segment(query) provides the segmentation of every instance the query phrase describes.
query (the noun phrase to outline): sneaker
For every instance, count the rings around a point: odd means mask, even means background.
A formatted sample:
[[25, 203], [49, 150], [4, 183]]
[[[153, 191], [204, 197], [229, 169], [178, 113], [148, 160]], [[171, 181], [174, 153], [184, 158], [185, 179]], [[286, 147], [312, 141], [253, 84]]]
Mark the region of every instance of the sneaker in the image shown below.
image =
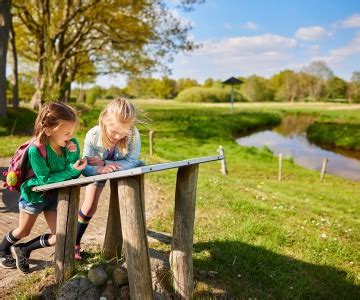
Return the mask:
[[20, 244], [16, 245], [15, 245], [10, 248], [12, 253], [15, 258], [16, 262], [16, 266], [21, 272], [25, 273], [29, 273], [30, 271], [28, 260], [30, 253], [24, 252], [21, 249], [21, 248]]
[[80, 245], [75, 245], [75, 258], [76, 260], [80, 260], [82, 259], [81, 254], [81, 249]]
[[11, 269], [16, 268], [16, 262], [12, 255], [10, 254], [6, 254], [6, 252], [4, 251], [0, 251], [0, 262], [1, 262], [0, 266], [3, 268], [7, 269]]

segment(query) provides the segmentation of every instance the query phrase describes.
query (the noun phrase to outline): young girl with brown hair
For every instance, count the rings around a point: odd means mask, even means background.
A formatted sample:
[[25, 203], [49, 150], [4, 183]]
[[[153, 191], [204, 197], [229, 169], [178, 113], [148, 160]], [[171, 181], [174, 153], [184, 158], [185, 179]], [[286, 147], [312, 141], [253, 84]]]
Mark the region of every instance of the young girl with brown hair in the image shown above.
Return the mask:
[[[43, 106], [35, 122], [34, 135], [36, 139], [35, 143], [30, 146], [28, 152], [28, 167], [32, 169], [34, 175], [23, 183], [20, 188], [21, 194], [19, 201], [19, 209], [20, 211], [18, 227], [8, 232], [5, 236], [0, 244], [0, 254], [1, 266], [5, 268], [17, 268], [24, 273], [30, 272], [28, 260], [32, 251], [40, 248], [53, 246], [56, 242], [57, 190], [47, 193], [40, 193], [32, 191], [32, 187], [66, 180], [78, 177], [86, 165], [86, 161], [80, 160], [79, 145], [73, 135], [77, 122], [75, 113], [73, 109], [65, 104], [58, 102], [49, 102]], [[44, 213], [45, 219], [50, 229], [51, 233], [47, 233], [37, 237], [25, 243], [16, 244], [20, 239], [29, 235], [39, 214]], [[46, 152], [46, 157], [42, 156], [39, 152], [39, 147], [43, 147]]]

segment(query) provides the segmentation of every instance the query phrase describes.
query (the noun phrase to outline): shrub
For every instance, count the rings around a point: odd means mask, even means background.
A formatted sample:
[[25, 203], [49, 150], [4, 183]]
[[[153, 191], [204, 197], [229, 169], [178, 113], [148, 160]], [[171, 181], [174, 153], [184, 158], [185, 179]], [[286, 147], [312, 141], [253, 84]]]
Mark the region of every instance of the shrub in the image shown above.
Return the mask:
[[[230, 89], [226, 88], [227, 89], [221, 88], [216, 88], [210, 87], [212, 88], [198, 87], [191, 87], [193, 88], [186, 89], [180, 92], [175, 100], [182, 102], [213, 102], [211, 103], [220, 102], [230, 102]], [[234, 90], [234, 101], [243, 101], [243, 98], [241, 94]]]

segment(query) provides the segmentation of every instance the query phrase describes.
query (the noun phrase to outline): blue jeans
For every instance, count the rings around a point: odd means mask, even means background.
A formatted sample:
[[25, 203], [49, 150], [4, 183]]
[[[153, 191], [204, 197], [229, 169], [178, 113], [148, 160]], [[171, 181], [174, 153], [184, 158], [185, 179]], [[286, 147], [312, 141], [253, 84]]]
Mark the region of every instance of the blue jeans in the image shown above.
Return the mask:
[[19, 209], [29, 214], [36, 215], [40, 214], [45, 211], [51, 211], [56, 212], [57, 210], [58, 198], [58, 190], [53, 190], [45, 193], [43, 197], [43, 202], [34, 204], [26, 201], [23, 197], [20, 197], [19, 202]]

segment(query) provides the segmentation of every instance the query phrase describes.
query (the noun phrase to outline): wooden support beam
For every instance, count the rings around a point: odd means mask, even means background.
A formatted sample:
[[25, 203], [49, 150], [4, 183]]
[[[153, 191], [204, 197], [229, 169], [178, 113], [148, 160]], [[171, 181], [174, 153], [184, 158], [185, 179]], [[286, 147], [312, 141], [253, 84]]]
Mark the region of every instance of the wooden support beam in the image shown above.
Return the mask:
[[198, 169], [198, 165], [190, 165], [192, 166], [180, 167], [177, 174], [175, 201], [175, 209], [173, 235], [172, 248], [170, 256], [171, 266], [174, 278], [174, 288], [177, 299], [192, 299], [193, 287], [193, 262], [192, 258], [193, 242], [193, 236], [195, 212], [196, 193], [197, 187]]
[[121, 226], [119, 206], [118, 187], [116, 178], [115, 180], [110, 180], [110, 199], [108, 216], [106, 232], [103, 247], [104, 255], [108, 260], [115, 257], [120, 258], [122, 253], [122, 248], [123, 240], [121, 230]]
[[76, 186], [70, 187], [60, 189], [58, 197], [57, 220], [57, 240], [55, 252], [55, 276], [56, 282], [61, 283], [70, 278], [75, 270], [74, 251], [76, 236], [76, 225], [79, 205], [80, 185]]
[[146, 231], [145, 219], [143, 205], [143, 194], [141, 186], [141, 176], [132, 176], [134, 177], [123, 178], [119, 179], [118, 184], [119, 202], [120, 206], [122, 231], [126, 257], [131, 299], [153, 299], [151, 274], [148, 250], [148, 245]]

